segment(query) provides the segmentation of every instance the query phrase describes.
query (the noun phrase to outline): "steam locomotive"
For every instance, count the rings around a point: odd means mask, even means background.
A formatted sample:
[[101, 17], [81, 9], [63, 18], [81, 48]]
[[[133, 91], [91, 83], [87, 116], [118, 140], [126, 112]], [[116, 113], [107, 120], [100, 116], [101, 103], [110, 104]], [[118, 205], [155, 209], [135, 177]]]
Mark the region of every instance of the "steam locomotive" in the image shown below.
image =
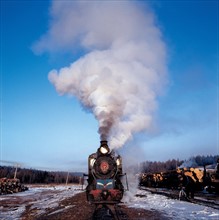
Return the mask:
[[86, 188], [87, 200], [92, 203], [97, 204], [115, 204], [120, 202], [123, 196], [124, 192], [124, 187], [121, 180], [122, 176], [124, 176], [122, 169], [122, 158], [118, 155], [117, 157], [113, 151], [110, 152], [110, 150], [108, 146], [107, 141], [101, 141], [100, 146], [97, 150], [97, 152], [92, 154], [88, 157], [88, 184]]

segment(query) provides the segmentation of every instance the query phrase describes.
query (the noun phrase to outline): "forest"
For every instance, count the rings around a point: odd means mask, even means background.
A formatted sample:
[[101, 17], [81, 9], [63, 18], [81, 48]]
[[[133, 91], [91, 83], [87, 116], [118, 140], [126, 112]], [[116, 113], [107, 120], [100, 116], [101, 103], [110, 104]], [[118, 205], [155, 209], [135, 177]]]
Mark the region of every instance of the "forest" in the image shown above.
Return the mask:
[[187, 167], [187, 168], [191, 167], [195, 168], [196, 167], [202, 167], [213, 164], [216, 164], [218, 159], [219, 159], [219, 155], [211, 156], [212, 155], [203, 156], [197, 155], [199, 156], [194, 156], [189, 158], [188, 160], [184, 160], [174, 159], [163, 162], [159, 162], [155, 161], [153, 162], [149, 161], [145, 161], [141, 163], [140, 168], [141, 166], [141, 172], [144, 173], [150, 173], [163, 172], [173, 170], [177, 168], [183, 167]]
[[5, 166], [0, 166], [0, 178], [5, 178], [3, 177], [10, 178], [14, 178], [16, 172], [16, 178], [20, 179], [21, 183], [27, 184], [44, 183], [42, 184], [55, 183], [57, 184], [66, 183], [66, 179], [68, 183], [79, 183], [80, 179], [81, 173], [74, 173], [62, 172], [56, 171], [58, 172], [50, 171], [46, 171], [31, 169], [21, 168], [17, 168], [17, 173], [15, 167]]

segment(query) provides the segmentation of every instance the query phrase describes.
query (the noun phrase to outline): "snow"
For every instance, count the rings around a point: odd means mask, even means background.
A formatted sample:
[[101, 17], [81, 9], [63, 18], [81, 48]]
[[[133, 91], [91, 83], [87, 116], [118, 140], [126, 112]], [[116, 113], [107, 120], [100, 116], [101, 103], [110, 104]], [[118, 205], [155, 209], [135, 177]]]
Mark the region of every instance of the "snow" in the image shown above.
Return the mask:
[[205, 220], [210, 219], [215, 220], [219, 220], [219, 210], [208, 207], [201, 205], [190, 203], [185, 201], [181, 201], [168, 198], [168, 197], [156, 194], [153, 194], [147, 191], [138, 190], [137, 193], [140, 197], [133, 197], [130, 201], [129, 199], [128, 205], [129, 207], [140, 208], [148, 210], [156, 210], [160, 212], [164, 216], [170, 219], [189, 220]]
[[[0, 219], [5, 220], [18, 220], [26, 209], [26, 205], [31, 205], [31, 210], [35, 209], [35, 215], [39, 215], [44, 213], [49, 209], [57, 207], [59, 204], [59, 202], [78, 193], [82, 191], [80, 186], [73, 185], [69, 186], [64, 185], [56, 186], [50, 186], [46, 187], [45, 185], [40, 187], [30, 186], [28, 191], [17, 193], [16, 194], [4, 195], [0, 196], [0, 204], [9, 204], [8, 206], [0, 206]], [[16, 202], [16, 200], [18, 205], [17, 206], [15, 205], [11, 206], [10, 204]], [[64, 207], [63, 209], [70, 208], [68, 207]], [[14, 202], [9, 202], [12, 201]]]
[[[47, 187], [30, 187], [28, 191], [23, 192], [15, 194], [8, 195], [4, 195], [0, 196], [0, 211], [0, 219], [5, 220], [19, 220], [22, 214], [26, 209], [27, 204], [31, 206], [30, 211], [34, 211], [34, 215], [36, 216], [46, 212], [47, 210], [58, 207], [59, 202], [78, 193], [82, 191], [80, 186], [63, 186]], [[178, 200], [171, 199], [161, 195], [149, 193], [148, 191], [138, 190], [135, 193], [139, 195], [138, 197], [130, 197], [131, 191], [127, 193], [131, 199], [126, 199], [126, 205], [130, 207], [136, 208], [140, 208], [153, 211], [158, 211], [165, 217], [169, 219], [186, 220], [208, 220], [206, 219], [215, 220], [219, 220], [219, 210], [215, 209], [209, 207]], [[53, 214], [66, 210], [72, 206], [67, 206], [59, 207], [59, 209], [52, 212]]]

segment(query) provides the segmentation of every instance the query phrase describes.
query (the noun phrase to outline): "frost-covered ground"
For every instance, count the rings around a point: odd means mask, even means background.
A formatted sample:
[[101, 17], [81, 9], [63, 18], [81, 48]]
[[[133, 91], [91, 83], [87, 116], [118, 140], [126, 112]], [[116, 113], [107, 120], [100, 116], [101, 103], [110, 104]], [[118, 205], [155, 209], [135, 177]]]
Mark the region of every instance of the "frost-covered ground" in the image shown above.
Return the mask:
[[25, 211], [27, 206], [31, 206], [31, 210], [34, 210], [36, 216], [46, 212], [46, 210], [57, 207], [60, 201], [64, 200], [66, 198], [71, 197], [77, 193], [81, 192], [81, 186], [77, 186], [73, 185], [69, 186], [64, 185], [58, 186], [42, 186], [30, 186], [28, 191], [7, 195], [0, 195], [0, 219], [9, 220], [16, 220], [20, 219], [21, 214]]
[[205, 220], [209, 219], [214, 220], [219, 220], [219, 210], [200, 205], [178, 200], [171, 199], [161, 195], [155, 194], [153, 194], [147, 191], [138, 190], [137, 193], [140, 197], [135, 197], [131, 199], [128, 203], [128, 206], [131, 207], [137, 208], [141, 208], [149, 210], [156, 210], [163, 214], [163, 216], [165, 216], [171, 219], [184, 220], [201, 220], [201, 219]]
[[[50, 209], [58, 207], [59, 202], [80, 192], [81, 192], [81, 186], [67, 186], [63, 186], [47, 187], [44, 186], [40, 187], [30, 187], [29, 190], [24, 192], [10, 195], [0, 195], [0, 219], [5, 220], [19, 220], [22, 213], [29, 207], [28, 211], [36, 216], [46, 212]], [[160, 195], [152, 194], [146, 191], [138, 190], [137, 193], [140, 196], [134, 197], [126, 203], [127, 206], [135, 208], [142, 208], [147, 210], [158, 211], [164, 216], [170, 219], [183, 220], [198, 219], [196, 220], [204, 219], [219, 220], [219, 210], [200, 205], [190, 203], [182, 201], [170, 199], [164, 196]], [[63, 207], [64, 208], [57, 211], [59, 212], [69, 207]]]

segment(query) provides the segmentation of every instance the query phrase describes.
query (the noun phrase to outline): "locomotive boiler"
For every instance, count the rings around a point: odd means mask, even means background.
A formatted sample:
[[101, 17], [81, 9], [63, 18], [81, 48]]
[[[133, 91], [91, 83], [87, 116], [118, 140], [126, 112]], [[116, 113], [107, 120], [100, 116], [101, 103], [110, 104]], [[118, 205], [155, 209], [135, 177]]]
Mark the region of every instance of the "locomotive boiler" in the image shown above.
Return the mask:
[[92, 154], [88, 157], [88, 184], [86, 188], [87, 200], [92, 203], [99, 204], [115, 204], [120, 202], [123, 196], [124, 191], [124, 187], [121, 180], [122, 176], [124, 176], [122, 169], [122, 159], [120, 156], [116, 156], [114, 151], [110, 151], [108, 146], [107, 141], [101, 141], [100, 146], [97, 150], [97, 152]]

